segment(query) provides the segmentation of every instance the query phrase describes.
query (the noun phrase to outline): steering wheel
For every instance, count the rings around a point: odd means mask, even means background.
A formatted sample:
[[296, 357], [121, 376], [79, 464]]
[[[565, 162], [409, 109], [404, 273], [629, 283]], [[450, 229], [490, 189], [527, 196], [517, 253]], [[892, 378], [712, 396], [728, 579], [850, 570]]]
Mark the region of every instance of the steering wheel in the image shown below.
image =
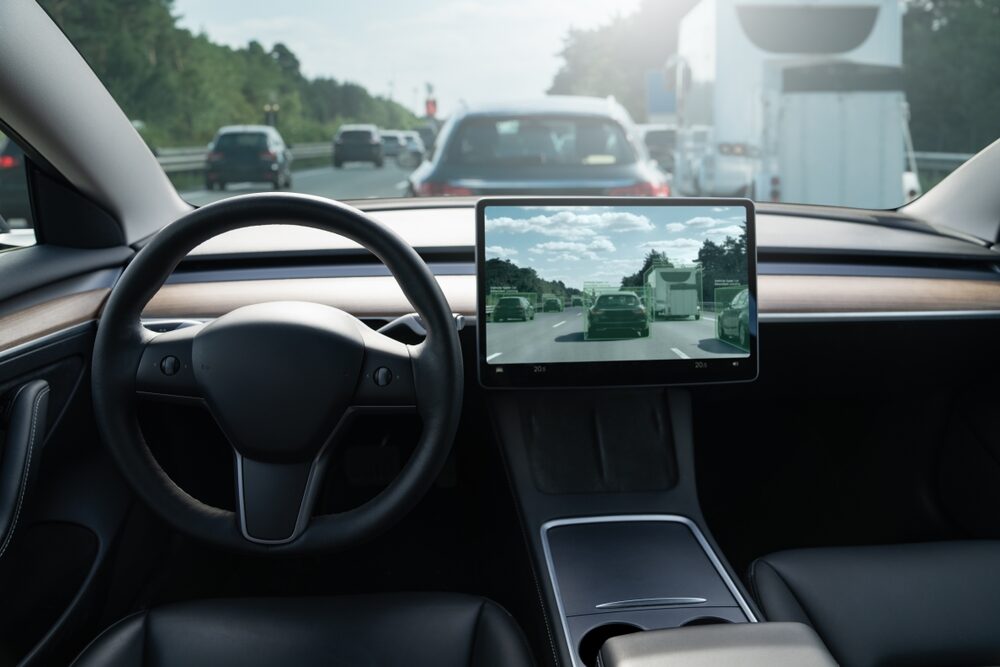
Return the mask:
[[[161, 230], [132, 260], [111, 292], [98, 327], [92, 366], [93, 404], [100, 433], [136, 494], [177, 530], [221, 547], [246, 551], [297, 552], [339, 549], [372, 536], [389, 527], [417, 502], [435, 480], [448, 455], [461, 412], [463, 377], [461, 351], [453, 314], [432, 273], [416, 252], [395, 232], [352, 207], [322, 198], [295, 194], [253, 194], [227, 199], [199, 208]], [[361, 244], [386, 265], [421, 318], [427, 337], [419, 345], [406, 345], [376, 332], [346, 312], [329, 306], [303, 302], [263, 303], [241, 307], [206, 324], [153, 335], [139, 322], [142, 310], [179, 263], [194, 247], [223, 232], [264, 224], [295, 224], [334, 232]], [[180, 488], [160, 467], [144, 439], [136, 414], [137, 395], [201, 403], [211, 412], [234, 451], [237, 498], [236, 513], [204, 504]], [[423, 423], [416, 449], [395, 480], [377, 496], [348, 512], [312, 517], [314, 506], [331, 456], [352, 420], [360, 414], [417, 411]]]

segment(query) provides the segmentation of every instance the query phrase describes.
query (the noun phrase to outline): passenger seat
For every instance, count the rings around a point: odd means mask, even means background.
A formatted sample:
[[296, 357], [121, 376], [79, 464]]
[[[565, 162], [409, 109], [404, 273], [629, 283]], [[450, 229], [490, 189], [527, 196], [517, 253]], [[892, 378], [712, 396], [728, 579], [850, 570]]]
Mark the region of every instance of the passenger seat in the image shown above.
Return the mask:
[[814, 627], [834, 656], [843, 667], [871, 667], [902, 664], [910, 667], [1000, 665], [1000, 541], [955, 541], [905, 545], [804, 549], [779, 552], [756, 560], [750, 567], [750, 587], [768, 621], [797, 621]]

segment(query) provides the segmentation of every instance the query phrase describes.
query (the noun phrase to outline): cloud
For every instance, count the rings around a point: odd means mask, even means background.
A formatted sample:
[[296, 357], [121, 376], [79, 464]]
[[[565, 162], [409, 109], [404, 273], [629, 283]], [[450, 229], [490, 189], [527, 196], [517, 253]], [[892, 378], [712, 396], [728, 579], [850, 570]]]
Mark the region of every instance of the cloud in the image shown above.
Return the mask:
[[502, 257], [509, 256], [514, 256], [518, 254], [517, 250], [513, 248], [508, 248], [497, 245], [487, 246], [485, 249], [487, 255]]
[[485, 228], [490, 231], [503, 231], [513, 233], [535, 233], [570, 240], [576, 240], [592, 238], [601, 234], [634, 231], [651, 231], [655, 227], [646, 216], [624, 211], [591, 211], [564, 210], [546, 214], [541, 214], [526, 218], [514, 218], [507, 216], [487, 219]]
[[552, 241], [540, 243], [529, 249], [529, 252], [537, 254], [548, 252], [570, 252], [579, 253], [597, 258], [597, 255], [592, 251], [614, 252], [616, 248], [612, 242], [607, 237], [597, 237], [588, 242], [572, 241]]
[[547, 261], [551, 262], [562, 261], [570, 261], [574, 262], [579, 261], [580, 257], [569, 253], [563, 253], [548, 257]]
[[684, 224], [688, 227], [711, 227], [726, 223], [724, 221], [705, 216], [700, 216], [688, 220]]
[[666, 226], [667, 231], [675, 233], [682, 232], [686, 230], [686, 225], [683, 223], [667, 223]]
[[693, 238], [677, 238], [679, 239], [651, 241], [642, 243], [637, 246], [643, 249], [661, 250], [700, 248], [705, 241]]
[[743, 232], [743, 228], [737, 225], [731, 225], [729, 226], [712, 228], [701, 233], [706, 236], [732, 236], [739, 237]]

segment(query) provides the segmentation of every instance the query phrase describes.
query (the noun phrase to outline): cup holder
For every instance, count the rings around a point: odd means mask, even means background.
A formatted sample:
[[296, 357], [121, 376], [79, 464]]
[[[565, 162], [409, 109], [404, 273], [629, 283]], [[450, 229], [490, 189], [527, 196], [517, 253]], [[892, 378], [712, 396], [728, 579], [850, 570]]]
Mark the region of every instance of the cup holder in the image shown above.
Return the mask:
[[603, 644], [609, 639], [616, 637], [643, 631], [643, 629], [633, 624], [616, 622], [600, 625], [591, 629], [581, 638], [578, 651], [581, 661], [588, 667], [596, 667], [598, 655]]
[[698, 616], [700, 617], [693, 618], [683, 623], [681, 627], [701, 626], [705, 625], [728, 624], [732, 623], [732, 621], [714, 616]]

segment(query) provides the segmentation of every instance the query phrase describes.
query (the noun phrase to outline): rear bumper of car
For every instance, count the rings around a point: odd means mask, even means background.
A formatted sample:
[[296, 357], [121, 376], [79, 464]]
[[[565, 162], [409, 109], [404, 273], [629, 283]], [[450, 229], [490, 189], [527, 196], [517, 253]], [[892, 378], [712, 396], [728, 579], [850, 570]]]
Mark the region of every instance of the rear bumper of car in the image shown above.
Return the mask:
[[354, 161], [376, 161], [382, 157], [383, 153], [381, 147], [377, 146], [336, 146], [333, 155], [335, 161], [345, 162]]

